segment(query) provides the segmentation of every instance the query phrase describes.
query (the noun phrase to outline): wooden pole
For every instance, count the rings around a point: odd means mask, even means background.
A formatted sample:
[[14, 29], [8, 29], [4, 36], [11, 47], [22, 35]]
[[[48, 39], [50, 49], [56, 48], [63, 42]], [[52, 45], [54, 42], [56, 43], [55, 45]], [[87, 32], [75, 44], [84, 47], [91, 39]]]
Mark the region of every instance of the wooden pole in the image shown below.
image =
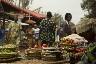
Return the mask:
[[4, 18], [3, 16], [3, 28], [5, 31], [5, 17], [3, 13]]

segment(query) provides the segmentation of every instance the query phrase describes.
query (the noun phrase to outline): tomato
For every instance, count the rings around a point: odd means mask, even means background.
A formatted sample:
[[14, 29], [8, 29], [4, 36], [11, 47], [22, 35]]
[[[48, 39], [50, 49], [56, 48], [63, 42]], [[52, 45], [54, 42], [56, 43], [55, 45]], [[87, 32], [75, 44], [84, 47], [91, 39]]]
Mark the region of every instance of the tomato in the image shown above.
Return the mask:
[[47, 44], [43, 44], [42, 47], [47, 47]]

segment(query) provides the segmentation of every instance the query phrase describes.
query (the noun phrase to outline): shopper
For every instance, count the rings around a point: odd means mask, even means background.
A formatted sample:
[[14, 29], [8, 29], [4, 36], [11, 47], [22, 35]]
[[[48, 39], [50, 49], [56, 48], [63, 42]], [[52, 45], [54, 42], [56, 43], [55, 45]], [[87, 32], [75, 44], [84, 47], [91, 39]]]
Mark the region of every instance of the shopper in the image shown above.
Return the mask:
[[55, 24], [52, 19], [52, 13], [51, 12], [47, 12], [47, 18], [43, 19], [40, 23], [40, 39], [42, 42], [42, 44], [47, 44], [48, 46], [52, 46], [52, 45], [55, 40]]
[[39, 39], [39, 32], [40, 30], [36, 24], [35, 24], [33, 29], [32, 27], [33, 35], [34, 43], [35, 45], [39, 45], [39, 47], [42, 47], [38, 44], [40, 44]]

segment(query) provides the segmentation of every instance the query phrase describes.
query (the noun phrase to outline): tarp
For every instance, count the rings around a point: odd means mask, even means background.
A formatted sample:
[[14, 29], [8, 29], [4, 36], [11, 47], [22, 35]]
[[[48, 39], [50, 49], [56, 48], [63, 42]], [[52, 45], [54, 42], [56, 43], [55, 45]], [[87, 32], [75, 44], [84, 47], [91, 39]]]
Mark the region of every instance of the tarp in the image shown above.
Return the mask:
[[4, 41], [5, 33], [4, 29], [0, 29], [0, 43]]

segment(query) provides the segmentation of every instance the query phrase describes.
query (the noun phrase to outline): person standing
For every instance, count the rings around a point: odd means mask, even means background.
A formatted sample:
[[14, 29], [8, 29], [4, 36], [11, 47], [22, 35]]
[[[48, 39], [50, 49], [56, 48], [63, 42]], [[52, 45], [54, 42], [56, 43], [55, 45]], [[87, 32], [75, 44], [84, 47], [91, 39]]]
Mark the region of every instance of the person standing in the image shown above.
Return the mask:
[[39, 45], [40, 48], [41, 46], [39, 40], [39, 34], [40, 30], [36, 24], [35, 24], [33, 29], [32, 27], [33, 35], [34, 43], [35, 45]]
[[65, 16], [65, 21], [61, 22], [60, 25], [60, 30], [59, 28], [58, 32], [60, 38], [73, 34], [71, 33], [76, 33], [76, 29], [75, 24], [71, 22], [72, 17], [71, 13], [66, 13]]
[[[10, 42], [15, 43], [13, 44], [18, 44], [20, 40], [19, 36], [19, 32], [22, 28], [20, 24], [17, 23], [17, 20], [13, 21], [11, 21], [8, 26], [9, 36]], [[18, 38], [19, 38], [19, 39], [18, 40]]]
[[[58, 32], [60, 39], [67, 36], [73, 34], [71, 33], [76, 33], [76, 31], [75, 24], [71, 22], [72, 17], [71, 13], [66, 13], [65, 16], [65, 21], [60, 24], [60, 30], [59, 28]], [[71, 54], [69, 55], [70, 59], [70, 64], [75, 64], [75, 60], [74, 62], [75, 58], [74, 54]]]
[[31, 48], [33, 43], [32, 42], [32, 37], [33, 39], [32, 32], [32, 26], [30, 24], [26, 31], [27, 41], [28, 39], [28, 44], [29, 48]]
[[55, 42], [55, 24], [52, 19], [52, 13], [51, 12], [47, 12], [47, 18], [43, 19], [40, 23], [40, 40], [41, 40], [43, 44], [48, 44], [48, 46], [52, 46], [53, 42]]

